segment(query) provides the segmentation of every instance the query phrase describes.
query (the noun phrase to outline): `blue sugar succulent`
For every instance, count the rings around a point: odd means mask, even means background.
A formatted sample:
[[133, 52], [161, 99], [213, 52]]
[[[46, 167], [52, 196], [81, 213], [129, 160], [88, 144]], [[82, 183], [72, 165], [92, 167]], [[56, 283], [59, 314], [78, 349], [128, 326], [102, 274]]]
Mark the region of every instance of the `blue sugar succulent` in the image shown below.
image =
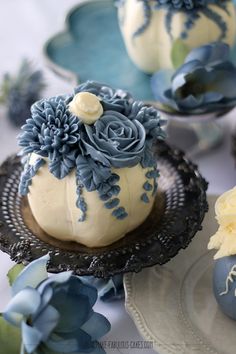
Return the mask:
[[171, 70], [161, 70], [154, 74], [151, 80], [151, 85], [154, 96], [160, 106], [163, 110], [175, 113], [190, 114], [200, 114], [223, 110], [222, 111], [232, 108], [236, 105], [236, 92], [235, 88], [236, 76], [236, 67], [229, 61], [229, 45], [219, 42], [215, 42], [192, 50], [186, 58], [184, 64], [178, 69], [175, 72]]
[[48, 277], [46, 269], [46, 265], [50, 256], [44, 256], [31, 263], [22, 271], [13, 284], [12, 289], [12, 298], [3, 315], [6, 321], [15, 326], [21, 328], [22, 340], [22, 344], [21, 353], [34, 354], [84, 353], [97, 354], [106, 354], [97, 341], [110, 330], [110, 324], [106, 318], [100, 314], [93, 311], [93, 307], [97, 299], [97, 290], [93, 287], [81, 281], [79, 277], [73, 276], [71, 272], [65, 272]]

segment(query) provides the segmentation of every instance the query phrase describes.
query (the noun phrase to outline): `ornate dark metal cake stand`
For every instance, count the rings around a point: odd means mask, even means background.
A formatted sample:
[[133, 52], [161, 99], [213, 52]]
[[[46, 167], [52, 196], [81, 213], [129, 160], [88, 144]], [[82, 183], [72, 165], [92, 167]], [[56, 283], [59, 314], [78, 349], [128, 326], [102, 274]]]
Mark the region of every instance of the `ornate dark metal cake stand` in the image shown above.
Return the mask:
[[72, 270], [78, 275], [91, 275], [103, 278], [126, 272], [137, 272], [145, 267], [157, 264], [164, 264], [177, 254], [180, 249], [186, 248], [197, 231], [201, 229], [201, 225], [207, 208], [206, 194], [207, 184], [200, 174], [196, 166], [186, 159], [183, 153], [178, 150], [173, 150], [164, 143], [158, 145], [155, 151], [161, 176], [158, 181], [159, 189], [152, 212], [142, 225], [117, 242], [107, 247], [91, 249], [73, 242], [61, 242], [45, 234], [33, 218], [26, 198], [18, 196], [18, 185], [22, 169], [19, 158], [15, 156], [8, 158], [0, 168], [0, 247], [2, 251], [7, 252], [13, 261], [27, 263], [49, 252], [52, 257], [47, 269], [51, 272], [58, 272], [66, 270]]

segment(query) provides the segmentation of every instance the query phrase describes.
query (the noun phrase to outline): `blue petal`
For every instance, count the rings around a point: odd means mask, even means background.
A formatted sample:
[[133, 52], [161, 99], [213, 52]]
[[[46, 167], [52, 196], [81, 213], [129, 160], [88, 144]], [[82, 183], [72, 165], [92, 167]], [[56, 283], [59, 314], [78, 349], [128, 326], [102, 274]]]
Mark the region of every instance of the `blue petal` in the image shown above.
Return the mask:
[[37, 329], [30, 326], [23, 322], [22, 323], [22, 339], [26, 350], [28, 354], [32, 354], [36, 349], [39, 345], [41, 341], [42, 337], [42, 335]]
[[201, 105], [203, 101], [203, 95], [196, 96], [190, 95], [185, 98], [181, 100], [178, 101], [178, 104], [181, 109], [184, 107], [188, 109], [196, 108], [197, 107]]
[[173, 94], [186, 83], [186, 74], [182, 73], [180, 74], [173, 79], [171, 88], [172, 92], [172, 94]]
[[42, 334], [42, 341], [46, 341], [56, 327], [58, 323], [60, 316], [59, 312], [52, 306], [48, 305], [33, 322], [34, 327]]
[[72, 271], [66, 271], [68, 272], [64, 272], [51, 276], [37, 287], [39, 288], [37, 289], [40, 294], [43, 294], [47, 287], [53, 285], [53, 283], [58, 284], [60, 284], [67, 283], [70, 278], [72, 274]]
[[[108, 301], [112, 301], [118, 299], [124, 298], [123, 276], [119, 274], [112, 277], [108, 279], [96, 278], [92, 276], [84, 276], [80, 277], [83, 283], [87, 284], [91, 286], [91, 285], [97, 289], [99, 298], [104, 302]], [[152, 164], [153, 166], [153, 161]]]
[[166, 102], [165, 92], [171, 87], [171, 79], [173, 75], [174, 71], [170, 70], [161, 70], [157, 72], [151, 77], [151, 88], [154, 96], [156, 100], [162, 102], [162, 103]]
[[218, 42], [214, 43], [208, 44], [194, 49], [186, 56], [185, 63], [189, 62], [193, 60], [197, 60], [201, 61], [203, 65], [209, 64], [213, 64], [219, 61], [224, 61], [225, 59], [226, 61], [229, 56], [229, 46], [226, 44], [222, 42]]
[[72, 276], [70, 284], [70, 287], [73, 287], [75, 292], [79, 295], [79, 294], [87, 296], [89, 300], [90, 306], [93, 307], [97, 300], [97, 289], [93, 286], [87, 283], [83, 281], [83, 277], [82, 277], [79, 279], [78, 277]]
[[12, 299], [7, 306], [5, 311], [3, 314], [4, 318], [13, 325], [18, 326], [19, 326], [23, 319], [35, 313], [38, 309], [40, 305], [41, 299], [40, 300], [40, 295], [35, 289], [28, 287], [21, 291], [16, 294]]
[[30, 263], [19, 275], [15, 281], [12, 286], [12, 294], [14, 295], [16, 294], [23, 289], [28, 286], [35, 288], [44, 280], [48, 277], [47, 272], [46, 266], [48, 261], [49, 261], [50, 257], [49, 255], [46, 255]]
[[89, 334], [91, 336], [92, 340], [96, 340], [102, 337], [107, 333], [110, 331], [111, 327], [110, 322], [102, 315], [98, 313], [94, 312], [92, 316], [89, 319], [81, 328], [83, 330]]
[[58, 333], [65, 333], [72, 332], [79, 328], [84, 323], [88, 320], [91, 310], [89, 302], [88, 297], [82, 295], [72, 294], [68, 292], [64, 291], [58, 291], [53, 297], [50, 304], [56, 309], [57, 309], [60, 314], [60, 318], [57, 326], [55, 330]]
[[224, 97], [221, 93], [217, 92], [209, 92], [205, 93], [203, 97], [204, 99], [204, 103], [211, 103], [220, 101]]
[[172, 77], [171, 81], [173, 82], [173, 81], [178, 75], [182, 74], [186, 75], [187, 74], [192, 73], [199, 69], [203, 69], [204, 68], [202, 64], [202, 63], [197, 60], [193, 60], [195, 61], [192, 61], [182, 65], [180, 68], [178, 68]]
[[[39, 313], [44, 310], [44, 309], [49, 303], [53, 295], [53, 289], [49, 286], [44, 289], [44, 290], [41, 294], [41, 302], [40, 306], [38, 310], [38, 313]], [[34, 315], [33, 317], [33, 321], [35, 319]], [[36, 314], [36, 318], [37, 316], [38, 314]]]

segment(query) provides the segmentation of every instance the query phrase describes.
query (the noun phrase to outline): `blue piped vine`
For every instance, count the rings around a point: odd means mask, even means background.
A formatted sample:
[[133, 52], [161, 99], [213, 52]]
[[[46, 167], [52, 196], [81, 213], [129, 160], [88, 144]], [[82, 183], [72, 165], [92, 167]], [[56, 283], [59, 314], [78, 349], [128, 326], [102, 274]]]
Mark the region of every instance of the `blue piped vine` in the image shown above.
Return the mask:
[[[32, 152], [47, 159], [49, 170], [56, 178], [61, 179], [68, 175], [72, 170], [76, 170], [76, 184], [77, 198], [76, 205], [83, 213], [78, 221], [82, 222], [86, 219], [87, 205], [83, 193], [85, 187], [88, 192], [96, 191], [107, 209], [111, 210], [111, 214], [118, 219], [124, 219], [128, 215], [126, 210], [120, 203], [119, 195], [120, 191], [119, 176], [112, 172], [114, 168], [132, 167], [140, 163], [143, 168], [149, 168], [152, 175], [146, 177], [154, 180], [153, 185], [147, 180], [143, 186], [145, 193], [155, 189], [155, 180], [158, 175], [153, 175], [156, 164], [152, 150], [153, 143], [158, 139], [164, 139], [165, 135], [161, 126], [166, 122], [161, 119], [156, 109], [147, 106], [142, 102], [136, 102], [129, 93], [119, 90], [115, 90], [110, 87], [89, 80], [75, 89], [75, 94], [79, 92], [89, 92], [98, 96], [103, 107], [104, 113], [93, 125], [87, 125], [69, 111], [68, 105], [75, 95], [55, 97], [37, 102], [32, 106], [30, 118], [26, 120], [26, 124], [22, 128], [22, 132], [19, 137], [19, 144], [22, 148], [22, 156], [29, 156]], [[26, 195], [32, 179], [45, 160], [39, 158], [32, 167], [26, 163], [22, 176], [19, 191], [21, 195]], [[143, 201], [148, 202], [147, 198], [143, 197]]]
[[[157, 10], [161, 8], [167, 8], [167, 13], [165, 19], [166, 30], [172, 40], [173, 37], [171, 32], [172, 28], [172, 21], [174, 14], [180, 11], [184, 12], [187, 16], [187, 19], [184, 24], [184, 28], [181, 34], [181, 39], [187, 39], [189, 30], [192, 29], [194, 25], [199, 18], [201, 13], [207, 17], [215, 23], [219, 28], [221, 32], [218, 39], [219, 41], [224, 39], [226, 35], [227, 31], [227, 25], [220, 15], [213, 10], [208, 7], [208, 5], [214, 5], [223, 10], [228, 14], [227, 5], [228, 1], [216, 0], [136, 0], [142, 3], [143, 7], [144, 21], [142, 25], [133, 33], [133, 39], [144, 33], [150, 24], [152, 15], [152, 10]], [[116, 1], [120, 6], [124, 6], [125, 2], [124, 0], [118, 0]]]
[[32, 182], [32, 178], [35, 176], [38, 171], [46, 162], [44, 159], [40, 158], [38, 158], [33, 165], [29, 164], [29, 159], [27, 159], [27, 160], [24, 167], [24, 171], [21, 176], [19, 187], [19, 191], [22, 196], [24, 196], [28, 194], [29, 190], [29, 186], [30, 186]]

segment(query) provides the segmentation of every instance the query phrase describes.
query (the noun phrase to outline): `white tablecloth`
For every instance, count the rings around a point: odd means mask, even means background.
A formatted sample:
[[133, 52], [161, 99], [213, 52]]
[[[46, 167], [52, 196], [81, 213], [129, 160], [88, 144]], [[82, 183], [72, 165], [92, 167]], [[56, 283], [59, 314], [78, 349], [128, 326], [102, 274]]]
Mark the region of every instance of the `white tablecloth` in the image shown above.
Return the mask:
[[[44, 42], [54, 33], [62, 30], [64, 25], [64, 18], [66, 11], [79, 2], [79, 0], [8, 0], [10, 1], [0, 0], [0, 41], [1, 45], [0, 58], [0, 76], [7, 71], [15, 72], [19, 65], [20, 60], [24, 57], [32, 59], [36, 66], [44, 70], [47, 81], [48, 87], [45, 94], [49, 96], [72, 91], [73, 86], [57, 78], [50, 70], [45, 67], [42, 55], [42, 47]], [[224, 144], [216, 150], [196, 160], [199, 165], [201, 172], [210, 183], [209, 189], [209, 193], [215, 194], [219, 194], [232, 187], [236, 184], [236, 175], [235, 164], [230, 152], [230, 135], [234, 121], [235, 113], [231, 113], [229, 117], [221, 122], [226, 130], [226, 136]], [[96, 307], [98, 311], [106, 315], [112, 325], [112, 330], [105, 338], [107, 346], [122, 345], [122, 342], [130, 342], [127, 344], [133, 347], [134, 343], [142, 340], [137, 331], [132, 321], [126, 312], [122, 300], [114, 303], [106, 304], [99, 302]], [[5, 117], [5, 111], [3, 107], [0, 110], [0, 163], [9, 155], [17, 150], [16, 137], [18, 131], [12, 127]], [[10, 294], [6, 278], [6, 274], [8, 270], [13, 264], [7, 255], [0, 251], [0, 311], [3, 310], [9, 298]], [[123, 349], [106, 349], [107, 353], [131, 353], [154, 354], [153, 350]]]

